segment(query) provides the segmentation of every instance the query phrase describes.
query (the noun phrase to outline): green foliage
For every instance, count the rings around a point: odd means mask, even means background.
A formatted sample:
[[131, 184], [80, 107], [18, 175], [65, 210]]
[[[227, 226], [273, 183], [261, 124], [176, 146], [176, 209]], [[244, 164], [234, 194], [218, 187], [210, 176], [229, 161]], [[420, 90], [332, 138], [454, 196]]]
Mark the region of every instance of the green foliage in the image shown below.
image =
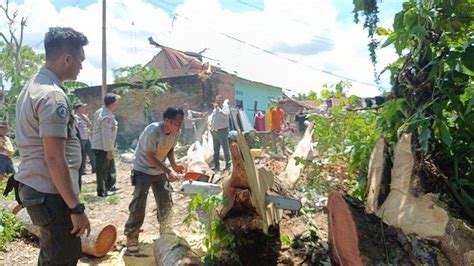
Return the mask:
[[169, 85], [165, 82], [159, 81], [160, 75], [160, 71], [156, 68], [154, 68], [137, 64], [137, 65], [118, 68], [113, 70], [114, 80], [115, 83], [120, 83], [129, 84], [123, 86], [116, 89], [120, 94], [128, 94], [131, 88], [138, 88], [143, 89], [144, 93], [143, 97], [144, 101], [144, 114], [146, 118], [148, 111], [150, 108], [150, 99], [159, 95], [163, 93], [169, 89]]
[[403, 9], [396, 14], [391, 29], [378, 28], [377, 33], [387, 38], [382, 47], [393, 45], [399, 56], [398, 60], [387, 67], [390, 72], [393, 87], [390, 97], [393, 99], [386, 103], [382, 111], [383, 116], [378, 122], [384, 134], [389, 142], [395, 142], [402, 133], [412, 133], [417, 137], [418, 143], [417, 148], [424, 157], [430, 157], [449, 179], [467, 204], [474, 208], [474, 183], [474, 106], [474, 0], [435, 0], [431, 1], [421, 0], [411, 0], [403, 3]]
[[370, 54], [370, 58], [373, 65], [375, 81], [378, 82], [379, 78], [377, 73], [376, 66], [377, 60], [376, 55], [376, 51], [378, 47], [379, 43], [374, 37], [377, 32], [378, 34], [380, 30], [377, 26], [379, 21], [378, 14], [378, 9], [377, 0], [353, 0], [354, 6], [354, 10], [353, 10], [355, 22], [358, 23], [359, 21], [359, 14], [363, 14], [365, 17], [363, 28], [368, 30], [370, 41], [368, 45], [369, 50]]
[[[36, 54], [30, 46], [22, 46], [20, 50], [20, 55], [17, 63], [15, 60], [15, 56], [11, 46], [0, 41], [0, 92], [5, 90], [6, 94], [6, 105], [0, 107], [0, 118], [14, 117], [15, 106], [17, 97], [22, 87], [38, 70], [44, 61], [44, 54]], [[4, 83], [11, 84], [10, 88], [5, 88]], [[10, 119], [10, 123], [12, 123], [14, 119]], [[16, 66], [18, 64], [18, 72]]]
[[22, 230], [23, 232], [24, 227], [22, 223], [16, 219], [16, 217], [10, 210], [1, 208], [0, 211], [0, 251], [5, 252], [5, 245], [10, 242], [21, 236]]
[[[326, 114], [314, 114], [309, 116], [309, 121], [314, 122], [314, 134], [315, 138], [318, 143], [318, 151], [323, 157], [328, 158], [330, 164], [337, 165], [348, 165], [348, 172], [349, 176], [357, 179], [350, 182], [358, 182], [354, 185], [358, 188], [353, 190], [353, 195], [362, 198], [365, 190], [368, 163], [373, 145], [380, 136], [381, 132], [377, 125], [377, 118], [378, 114], [374, 111], [364, 111], [358, 112], [349, 110], [348, 107], [356, 105], [361, 100], [353, 96], [346, 98], [344, 90], [350, 85], [342, 82], [332, 86], [332, 92], [327, 86], [321, 93], [321, 97], [317, 100], [324, 101], [332, 97], [334, 104], [330, 111], [330, 115]], [[320, 167], [319, 162], [312, 165], [316, 170]], [[316, 181], [321, 181], [315, 177]], [[321, 185], [325, 184], [317, 182]]]
[[197, 219], [196, 213], [202, 210], [207, 216], [204, 222], [204, 227], [203, 229], [206, 234], [203, 243], [207, 250], [207, 253], [203, 260], [204, 265], [215, 265], [217, 259], [216, 255], [220, 252], [225, 250], [232, 252], [228, 255], [233, 259], [237, 259], [237, 255], [234, 251], [237, 245], [242, 244], [242, 240], [239, 239], [234, 235], [228, 232], [218, 216], [216, 210], [224, 204], [225, 204], [225, 199], [221, 196], [212, 195], [204, 198], [201, 194], [197, 194], [191, 201], [188, 207], [188, 214], [184, 221], [186, 223], [190, 224], [192, 221]]

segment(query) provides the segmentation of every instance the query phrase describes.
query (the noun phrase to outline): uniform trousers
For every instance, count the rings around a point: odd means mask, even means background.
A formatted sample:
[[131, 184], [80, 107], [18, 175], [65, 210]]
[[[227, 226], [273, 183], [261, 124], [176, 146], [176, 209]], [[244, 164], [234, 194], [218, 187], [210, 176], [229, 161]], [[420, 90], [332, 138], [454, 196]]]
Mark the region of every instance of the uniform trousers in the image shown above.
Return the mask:
[[33, 224], [38, 226], [40, 231], [39, 239], [40, 241], [40, 252], [38, 261], [38, 265], [76, 265], [82, 253], [81, 246], [81, 239], [70, 233], [73, 228], [70, 212], [68, 207], [62, 198], [59, 194], [50, 194], [40, 192], [31, 187], [20, 183], [19, 188], [19, 192], [23, 207], [25, 206]]
[[96, 161], [97, 193], [100, 195], [104, 195], [114, 187], [116, 183], [116, 172], [114, 159], [108, 160], [107, 157], [107, 152], [102, 150], [93, 150], [95, 155]]
[[132, 176], [132, 184], [134, 187], [133, 198], [129, 206], [129, 217], [125, 225], [124, 233], [127, 235], [136, 232], [140, 229], [144, 222], [147, 198], [150, 186], [152, 188], [157, 208], [157, 219], [160, 224], [160, 234], [170, 232], [171, 228], [172, 214], [172, 200], [170, 191], [166, 190], [164, 187], [167, 182], [166, 174], [151, 175], [138, 171], [134, 170]]

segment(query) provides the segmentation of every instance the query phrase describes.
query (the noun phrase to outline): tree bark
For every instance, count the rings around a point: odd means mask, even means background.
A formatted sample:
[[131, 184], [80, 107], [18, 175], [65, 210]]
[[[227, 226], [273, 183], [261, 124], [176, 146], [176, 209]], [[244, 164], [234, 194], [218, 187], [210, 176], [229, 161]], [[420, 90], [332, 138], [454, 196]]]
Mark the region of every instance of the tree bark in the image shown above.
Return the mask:
[[380, 138], [375, 144], [372, 152], [370, 158], [368, 169], [368, 181], [367, 190], [368, 192], [366, 202], [366, 209], [367, 213], [372, 213], [376, 212], [383, 201], [385, 201], [389, 191], [390, 177], [388, 170], [386, 151], [386, 144], [384, 139]]
[[160, 238], [156, 240], [154, 250], [155, 261], [157, 265], [163, 266], [168, 265], [195, 266], [201, 265], [201, 261], [192, 251], [188, 243], [184, 240], [173, 234], [163, 234]]
[[[430, 263], [431, 257], [438, 262], [448, 260], [451, 265], [471, 265], [474, 261], [474, 229], [465, 223], [450, 216], [447, 207], [439, 201], [437, 195], [423, 192], [420, 179], [414, 172], [415, 159], [412, 147], [412, 136], [408, 134], [403, 136], [394, 148], [393, 166], [391, 170], [391, 177], [390, 190], [387, 198], [377, 207], [378, 202], [381, 198], [374, 192], [382, 190], [383, 182], [380, 182], [380, 173], [381, 161], [371, 160], [370, 172], [378, 172], [378, 174], [369, 175], [369, 184], [370, 208], [367, 212], [373, 212], [385, 222], [390, 225], [401, 229], [408, 245], [410, 253], [416, 254], [421, 249], [417, 247], [421, 243], [428, 243], [429, 248], [440, 248], [440, 254], [429, 255], [423, 263]], [[375, 147], [373, 154], [381, 155], [379, 142]], [[415, 257], [423, 257], [422, 254]]]

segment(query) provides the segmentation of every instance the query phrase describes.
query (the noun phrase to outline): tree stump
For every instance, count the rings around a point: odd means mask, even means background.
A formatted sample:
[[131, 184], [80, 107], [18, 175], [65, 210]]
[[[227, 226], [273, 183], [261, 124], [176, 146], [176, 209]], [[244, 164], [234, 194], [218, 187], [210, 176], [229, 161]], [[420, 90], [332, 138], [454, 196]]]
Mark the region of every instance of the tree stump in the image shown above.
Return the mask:
[[[445, 256], [451, 265], [469, 265], [474, 263], [474, 229], [465, 223], [450, 216], [446, 206], [438, 200], [437, 196], [431, 193], [425, 193], [421, 187], [421, 180], [414, 172], [414, 154], [412, 148], [412, 138], [411, 134], [405, 134], [395, 146], [393, 164], [391, 175], [390, 191], [387, 198], [383, 200], [377, 192], [383, 189], [380, 176], [383, 160], [372, 160], [369, 169], [369, 183], [370, 204], [367, 212], [373, 212], [388, 224], [401, 229], [412, 246], [416, 246], [419, 241], [433, 241], [435, 246], [440, 246], [443, 254], [438, 256]], [[372, 154], [381, 157], [380, 145], [378, 141]], [[416, 238], [410, 238], [413, 234]]]

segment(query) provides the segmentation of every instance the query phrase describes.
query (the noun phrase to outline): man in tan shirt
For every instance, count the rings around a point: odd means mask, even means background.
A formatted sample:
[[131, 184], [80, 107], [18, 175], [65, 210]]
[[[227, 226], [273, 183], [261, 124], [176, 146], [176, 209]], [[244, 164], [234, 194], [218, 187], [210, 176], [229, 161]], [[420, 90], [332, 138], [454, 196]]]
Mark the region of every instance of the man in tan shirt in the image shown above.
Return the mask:
[[115, 194], [118, 189], [116, 187], [116, 173], [113, 150], [114, 150], [117, 134], [117, 122], [113, 113], [118, 107], [119, 95], [112, 93], [107, 93], [104, 99], [104, 106], [95, 112], [94, 116], [91, 147], [95, 155], [96, 161], [97, 192], [98, 196], [103, 197]]
[[88, 42], [87, 38], [81, 33], [69, 28], [54, 27], [49, 29], [45, 36], [44, 42], [46, 62], [44, 66], [25, 86], [18, 97], [16, 108], [16, 139], [21, 161], [15, 179], [20, 182], [19, 189], [20, 198], [34, 225], [40, 226], [40, 252], [38, 265], [75, 265], [81, 256], [81, 241], [80, 236], [91, 231], [88, 218], [84, 212], [84, 205], [79, 202], [79, 169], [81, 161], [81, 146], [74, 125], [74, 120], [71, 107], [63, 87], [63, 81], [76, 79], [82, 67], [82, 62], [85, 58], [83, 48]]

